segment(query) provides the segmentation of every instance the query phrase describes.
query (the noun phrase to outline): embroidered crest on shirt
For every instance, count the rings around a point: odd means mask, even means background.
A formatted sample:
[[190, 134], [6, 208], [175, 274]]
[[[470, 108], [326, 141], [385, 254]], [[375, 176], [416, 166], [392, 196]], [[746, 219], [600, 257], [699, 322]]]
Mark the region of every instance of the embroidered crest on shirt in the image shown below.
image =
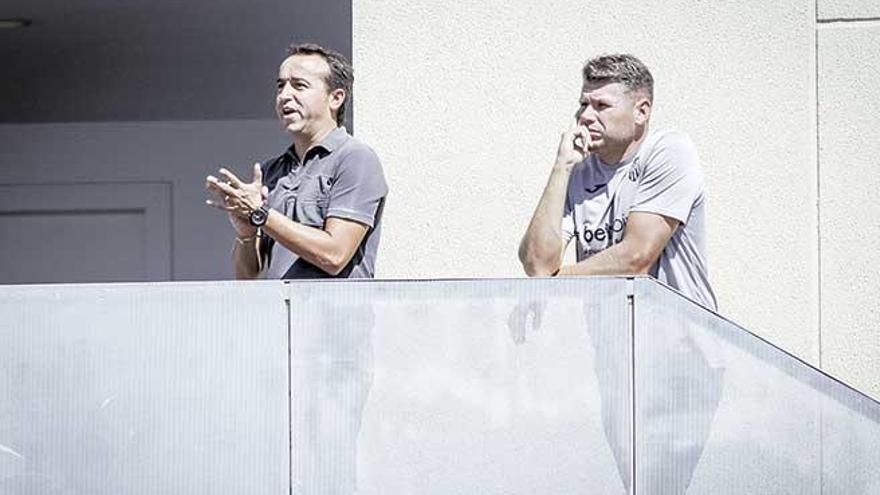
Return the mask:
[[633, 162], [628, 173], [628, 179], [632, 182], [637, 182], [641, 175], [641, 169], [638, 155], [633, 161]]

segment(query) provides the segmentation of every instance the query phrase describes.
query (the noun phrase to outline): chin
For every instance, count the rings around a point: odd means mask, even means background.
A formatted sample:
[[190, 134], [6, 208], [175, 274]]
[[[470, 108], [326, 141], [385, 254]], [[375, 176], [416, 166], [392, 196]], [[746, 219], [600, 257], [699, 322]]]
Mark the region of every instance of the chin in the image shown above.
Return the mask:
[[300, 122], [290, 122], [282, 121], [282, 127], [287, 133], [294, 134], [301, 132], [303, 127]]

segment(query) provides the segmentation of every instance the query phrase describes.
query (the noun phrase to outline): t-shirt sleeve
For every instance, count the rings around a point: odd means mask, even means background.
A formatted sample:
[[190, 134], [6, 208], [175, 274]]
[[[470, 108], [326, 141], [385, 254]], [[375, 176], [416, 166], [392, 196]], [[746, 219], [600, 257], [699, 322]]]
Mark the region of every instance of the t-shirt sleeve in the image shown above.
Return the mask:
[[694, 145], [685, 134], [669, 134], [660, 139], [644, 162], [642, 173], [632, 206], [629, 211], [654, 213], [675, 219], [683, 224], [687, 223], [692, 208], [703, 192], [703, 179]]
[[561, 230], [563, 242], [567, 245], [575, 235], [575, 226], [572, 207], [569, 195], [567, 193], [566, 202], [562, 219]]
[[567, 189], [561, 227], [562, 240], [566, 245], [577, 235], [574, 215], [575, 205], [584, 199], [580, 195], [584, 189], [583, 179], [584, 175], [584, 168], [590, 166], [586, 159], [574, 167], [571, 173]]
[[327, 216], [351, 220], [364, 224], [372, 228], [375, 224], [375, 218], [382, 201], [388, 191], [381, 164], [376, 154], [370, 149], [366, 147], [360, 147], [351, 151], [343, 160], [339, 167], [338, 173], [330, 192], [329, 204]]

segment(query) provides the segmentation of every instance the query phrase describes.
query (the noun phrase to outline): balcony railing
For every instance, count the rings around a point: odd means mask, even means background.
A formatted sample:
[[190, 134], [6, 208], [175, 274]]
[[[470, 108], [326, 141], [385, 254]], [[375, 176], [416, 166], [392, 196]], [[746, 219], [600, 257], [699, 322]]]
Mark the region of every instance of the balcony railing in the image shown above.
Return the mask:
[[880, 494], [880, 404], [648, 278], [591, 278], [587, 279], [122, 284], [118, 285], [0, 286], [0, 494], [198, 494], [215, 493], [308, 494], [724, 493]]

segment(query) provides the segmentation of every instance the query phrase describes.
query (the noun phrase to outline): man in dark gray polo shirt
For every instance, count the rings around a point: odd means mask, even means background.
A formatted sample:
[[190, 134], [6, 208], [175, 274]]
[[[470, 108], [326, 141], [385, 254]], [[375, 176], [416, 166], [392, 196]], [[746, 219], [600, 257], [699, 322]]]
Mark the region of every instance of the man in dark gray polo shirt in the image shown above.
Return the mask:
[[236, 278], [372, 278], [381, 230], [382, 211], [387, 188], [380, 161], [369, 147], [348, 134], [342, 123], [352, 93], [353, 73], [351, 65], [341, 54], [314, 44], [292, 45], [279, 69], [276, 96], [276, 113], [285, 130], [292, 138], [292, 145], [280, 156], [261, 165], [255, 163], [252, 183], [243, 182], [228, 170], [220, 168], [221, 177], [207, 176], [207, 188], [217, 194], [217, 199], [208, 201], [209, 205], [227, 211], [236, 235], [233, 258]]
[[[342, 125], [352, 91], [353, 73], [350, 63], [338, 53], [316, 45], [293, 45], [279, 68], [275, 109], [280, 121], [293, 140], [291, 146], [277, 158], [254, 166], [252, 183], [244, 183], [228, 170], [220, 169], [220, 178], [207, 176], [207, 187], [220, 197], [207, 203], [227, 212], [235, 232], [234, 267], [237, 278], [372, 278], [380, 235], [382, 212], [387, 189], [380, 161], [370, 147], [350, 136]], [[353, 493], [356, 489], [356, 442], [363, 410], [372, 379], [371, 333], [373, 317], [371, 308], [346, 306], [346, 317], [339, 317], [338, 306], [320, 302], [313, 313], [327, 315], [314, 333], [300, 330], [296, 376], [299, 400], [293, 420], [298, 429], [308, 433], [295, 436], [295, 450], [305, 453], [291, 463], [296, 493]]]

